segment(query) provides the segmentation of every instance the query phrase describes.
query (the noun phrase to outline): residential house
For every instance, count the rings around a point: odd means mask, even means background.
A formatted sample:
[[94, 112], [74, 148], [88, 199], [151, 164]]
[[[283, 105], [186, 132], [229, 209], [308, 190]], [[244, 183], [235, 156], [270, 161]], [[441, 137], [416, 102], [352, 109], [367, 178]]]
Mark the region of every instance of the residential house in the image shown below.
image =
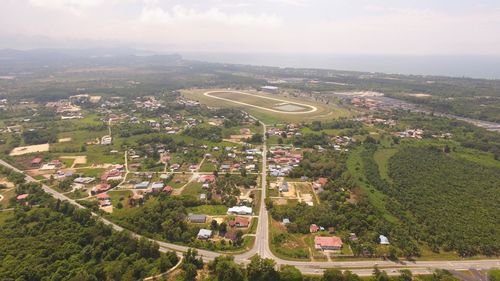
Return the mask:
[[352, 241], [357, 241], [358, 239], [357, 235], [354, 233], [350, 233], [350, 235], [349, 239]]
[[287, 181], [283, 181], [281, 185], [279, 187], [279, 191], [282, 192], [288, 192], [289, 190], [289, 186]]
[[36, 157], [32, 159], [31, 162], [31, 166], [34, 167], [39, 167], [43, 161], [44, 160], [40, 157]]
[[23, 201], [27, 199], [29, 195], [30, 194], [26, 194], [25, 192], [25, 194], [21, 194], [16, 197], [16, 200], [19, 201]]
[[229, 214], [246, 215], [250, 215], [253, 213], [251, 207], [243, 206], [235, 206], [230, 208], [229, 208], [227, 212]]
[[380, 244], [383, 245], [388, 245], [390, 244], [388, 239], [387, 237], [383, 235], [379, 235]]
[[98, 199], [100, 207], [105, 207], [110, 206], [112, 205], [110, 196], [106, 193], [100, 193], [95, 197]]
[[216, 178], [215, 179], [215, 175], [200, 175], [198, 179], [198, 182], [206, 183], [210, 183], [214, 182]]
[[319, 231], [320, 229], [320, 227], [319, 226], [315, 224], [311, 224], [310, 227], [310, 233], [315, 233]]
[[83, 184], [88, 184], [92, 183], [95, 179], [94, 177], [78, 177], [73, 180], [74, 183]]
[[324, 186], [327, 184], [328, 180], [327, 178], [321, 177], [313, 183], [313, 189], [317, 191], [322, 191]]
[[212, 231], [207, 229], [200, 229], [197, 236], [198, 239], [204, 239], [202, 240], [210, 239], [212, 236]]
[[145, 181], [135, 184], [134, 188], [137, 189], [144, 189], [148, 188], [149, 184], [149, 182], [148, 181]]
[[230, 164], [222, 164], [220, 167], [221, 171], [226, 171], [230, 170], [231, 166]]
[[189, 214], [188, 217], [188, 221], [192, 223], [205, 223], [207, 219], [207, 216], [202, 214]]
[[229, 223], [228, 223], [230, 227], [244, 228], [249, 226], [250, 222], [250, 221], [248, 218], [236, 216], [234, 220], [229, 221]]
[[343, 243], [340, 237], [335, 236], [327, 237], [320, 236], [316, 236], [314, 241], [315, 247], [315, 249], [320, 250], [340, 250], [342, 247]]
[[164, 186], [163, 182], [153, 182], [151, 186], [152, 191], [155, 192], [159, 192], [163, 190]]
[[112, 187], [109, 184], [105, 183], [100, 183], [93, 187], [91, 191], [91, 194], [94, 195], [104, 192], [110, 189]]
[[104, 145], [110, 145], [112, 142], [112, 137], [108, 135], [106, 135], [102, 137], [101, 140], [101, 144]]
[[112, 170], [111, 170], [102, 174], [101, 177], [101, 181], [120, 181], [122, 178], [122, 173], [119, 171], [114, 169]]

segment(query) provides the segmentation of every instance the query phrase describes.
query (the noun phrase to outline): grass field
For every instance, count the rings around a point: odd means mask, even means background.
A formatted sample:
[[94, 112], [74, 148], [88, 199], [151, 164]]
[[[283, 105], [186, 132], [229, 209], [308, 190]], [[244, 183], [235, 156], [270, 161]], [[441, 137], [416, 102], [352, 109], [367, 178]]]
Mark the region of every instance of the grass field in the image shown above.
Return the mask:
[[103, 168], [80, 168], [82, 169], [78, 169], [77, 172], [79, 174], [83, 174], [84, 176], [91, 177], [98, 177], [106, 170]]
[[0, 201], [0, 207], [2, 208], [6, 208], [8, 207], [10, 198], [14, 197], [16, 195], [15, 190], [16, 189], [10, 189], [8, 190], [0, 190], [0, 193], [3, 197], [2, 201]]
[[199, 205], [201, 206], [191, 207], [187, 208], [187, 212], [190, 213], [200, 214], [211, 215], [226, 215], [228, 207], [224, 205]]
[[199, 198], [199, 196], [202, 192], [203, 193], [202, 187], [202, 183], [195, 182], [191, 182], [186, 186], [182, 192], [182, 195], [196, 197], [194, 198]]
[[[246, 92], [256, 96], [243, 95], [235, 93], [226, 92], [216, 93], [217, 96], [239, 102], [246, 103], [259, 107], [267, 108], [263, 109], [219, 99], [203, 95], [210, 90], [186, 90], [182, 91], [182, 95], [188, 98], [199, 101], [204, 104], [211, 106], [241, 108], [267, 124], [286, 122], [307, 122], [315, 120], [330, 120], [344, 116], [349, 116], [349, 111], [333, 104], [324, 104], [311, 101], [307, 101], [274, 95], [271, 95], [258, 92]], [[280, 111], [277, 107], [281, 103], [285, 103], [304, 108], [296, 111], [290, 111], [280, 110], [283, 112], [273, 112], [265, 109], [270, 109]], [[296, 113], [305, 111], [309, 111], [314, 107], [318, 110], [308, 113]], [[268, 98], [279, 99], [277, 100], [271, 100]], [[305, 104], [305, 106], [298, 105]]]
[[391, 180], [388, 174], [388, 162], [391, 157], [395, 154], [396, 154], [397, 150], [396, 148], [393, 148], [389, 149], [378, 149], [374, 154], [374, 160], [376, 161], [379, 168], [379, 171], [381, 178], [386, 180], [390, 182]]
[[283, 258], [289, 260], [310, 260], [310, 255], [308, 250], [307, 235], [301, 234], [292, 234], [287, 232], [286, 227], [280, 223], [270, 218], [270, 247], [272, 252], [278, 257]]
[[[355, 178], [355, 180], [372, 205], [382, 212], [385, 219], [391, 222], [396, 222], [399, 220], [388, 212], [385, 206], [385, 199], [386, 195], [366, 183], [366, 179], [362, 176]], [[363, 150], [363, 147], [359, 147], [358, 149], [352, 150], [350, 154], [347, 162], [347, 166], [350, 172], [354, 175], [364, 175], [364, 171], [362, 161], [360, 154]]]
[[112, 191], [108, 192], [108, 194], [111, 198], [111, 200], [112, 204], [115, 208], [120, 201], [124, 207], [124, 208], [128, 208], [128, 197], [133, 195], [132, 191], [128, 190], [118, 190], [116, 191]]

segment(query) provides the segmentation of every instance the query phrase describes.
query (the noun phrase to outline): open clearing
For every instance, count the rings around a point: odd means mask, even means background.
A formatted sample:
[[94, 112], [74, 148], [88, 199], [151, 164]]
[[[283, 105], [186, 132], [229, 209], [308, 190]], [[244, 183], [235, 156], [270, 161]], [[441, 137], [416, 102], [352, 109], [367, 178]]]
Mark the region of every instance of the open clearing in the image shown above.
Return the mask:
[[73, 161], [71, 168], [74, 168], [76, 164], [77, 165], [82, 165], [87, 163], [87, 157], [85, 156], [62, 156], [59, 158], [64, 159], [72, 159]]
[[16, 156], [33, 153], [41, 152], [45, 152], [49, 151], [49, 145], [47, 142], [46, 144], [32, 145], [28, 146], [18, 147], [14, 148], [10, 153], [10, 156]]
[[69, 142], [73, 139], [69, 137], [65, 138], [62, 138], [58, 139], [58, 142], [61, 143], [65, 142]]
[[209, 106], [220, 107], [232, 107], [244, 110], [265, 123], [269, 124], [283, 122], [308, 122], [316, 120], [331, 120], [340, 117], [346, 117], [350, 116], [349, 111], [335, 104], [326, 104], [312, 101], [286, 97], [279, 95], [273, 95], [255, 91], [243, 91], [223, 90], [192, 89], [180, 91], [184, 97], [198, 101]]

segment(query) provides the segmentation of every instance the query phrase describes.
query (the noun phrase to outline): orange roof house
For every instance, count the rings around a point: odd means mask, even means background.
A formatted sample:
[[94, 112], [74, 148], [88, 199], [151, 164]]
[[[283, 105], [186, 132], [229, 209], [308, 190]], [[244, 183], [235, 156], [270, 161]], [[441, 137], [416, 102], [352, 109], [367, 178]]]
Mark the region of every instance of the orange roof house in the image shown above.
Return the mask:
[[320, 236], [316, 236], [315, 239], [315, 248], [318, 250], [340, 250], [342, 247], [343, 243], [340, 237], [335, 236], [327, 237]]
[[320, 227], [319, 226], [315, 224], [311, 224], [310, 227], [310, 233], [315, 233], [319, 231], [320, 229]]

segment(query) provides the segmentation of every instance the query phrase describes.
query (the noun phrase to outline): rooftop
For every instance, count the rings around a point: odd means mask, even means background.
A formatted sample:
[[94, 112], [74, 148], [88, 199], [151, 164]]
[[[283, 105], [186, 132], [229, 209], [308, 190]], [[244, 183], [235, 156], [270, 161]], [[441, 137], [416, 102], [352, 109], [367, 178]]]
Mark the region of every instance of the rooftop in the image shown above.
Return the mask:
[[316, 236], [315, 239], [315, 243], [316, 245], [320, 245], [322, 247], [342, 247], [343, 243], [340, 237], [335, 236], [327, 237], [320, 236]]

